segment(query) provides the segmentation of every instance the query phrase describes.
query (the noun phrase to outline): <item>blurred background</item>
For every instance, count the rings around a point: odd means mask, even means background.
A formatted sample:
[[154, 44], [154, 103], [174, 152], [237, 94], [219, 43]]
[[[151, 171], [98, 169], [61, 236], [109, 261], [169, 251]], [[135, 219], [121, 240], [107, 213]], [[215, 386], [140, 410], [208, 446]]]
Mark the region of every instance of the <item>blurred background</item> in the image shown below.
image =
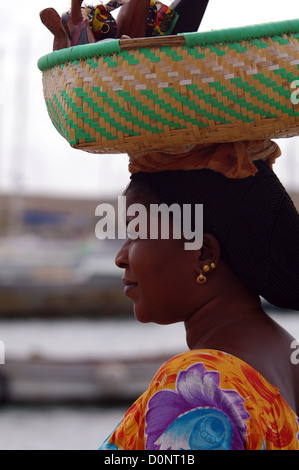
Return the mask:
[[[102, 202], [116, 203], [129, 178], [127, 155], [90, 155], [70, 148], [54, 128], [49, 120], [43, 98], [41, 75], [37, 67], [38, 58], [52, 50], [53, 36], [39, 21], [39, 12], [46, 7], [54, 7], [60, 14], [69, 9], [70, 0], [25, 0], [15, 0], [13, 4], [1, 4], [0, 55], [0, 339], [5, 345], [5, 364], [0, 366], [0, 450], [77, 449], [96, 449], [113, 429], [133, 400], [145, 389], [156, 370], [165, 359], [186, 349], [184, 329], [180, 324], [171, 326], [141, 325], [134, 320], [130, 301], [123, 295], [120, 272], [114, 267], [114, 256], [118, 248], [118, 240], [101, 241], [95, 238], [95, 207]], [[200, 31], [295, 18], [299, 16], [297, 0], [285, 0], [283, 4], [272, 0], [241, 2], [237, 0], [210, 0]], [[299, 208], [299, 175], [298, 138], [279, 141], [283, 154], [274, 169]], [[299, 340], [299, 317], [294, 313], [279, 311], [265, 304], [268, 312]]]

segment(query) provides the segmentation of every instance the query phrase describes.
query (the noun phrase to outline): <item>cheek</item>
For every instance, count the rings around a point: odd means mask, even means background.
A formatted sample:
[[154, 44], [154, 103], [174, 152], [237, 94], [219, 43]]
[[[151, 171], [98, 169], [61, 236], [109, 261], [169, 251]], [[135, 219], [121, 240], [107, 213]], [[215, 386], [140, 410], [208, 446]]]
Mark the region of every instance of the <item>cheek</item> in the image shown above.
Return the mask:
[[137, 242], [132, 251], [131, 264], [132, 269], [135, 269], [141, 281], [144, 280], [149, 285], [168, 292], [176, 292], [176, 288], [180, 292], [196, 279], [196, 273], [192, 266], [192, 260], [189, 254], [185, 252], [178, 240], [171, 241], [163, 240], [151, 240]]
[[135, 315], [137, 319], [144, 322], [151, 321], [162, 324], [168, 324], [185, 320], [185, 316], [188, 315], [194, 295], [194, 285], [196, 288], [196, 277], [192, 270], [192, 266], [186, 262], [186, 257], [181, 255], [178, 249], [172, 250], [166, 249], [167, 245], [161, 250], [157, 250], [153, 252], [149, 250], [142, 253], [142, 262], [134, 263], [134, 255], [136, 255], [136, 259], [140, 260], [140, 248], [137, 243], [133, 250], [131, 267], [135, 273], [139, 284], [138, 289], [138, 297], [134, 301]]
[[178, 278], [178, 269], [181, 269], [182, 263], [178, 249], [176, 249], [176, 245], [163, 240], [138, 240], [132, 247], [130, 253], [129, 264], [131, 268], [138, 276], [140, 280], [145, 280], [152, 285], [162, 281], [163, 285], [169, 283], [173, 284]]

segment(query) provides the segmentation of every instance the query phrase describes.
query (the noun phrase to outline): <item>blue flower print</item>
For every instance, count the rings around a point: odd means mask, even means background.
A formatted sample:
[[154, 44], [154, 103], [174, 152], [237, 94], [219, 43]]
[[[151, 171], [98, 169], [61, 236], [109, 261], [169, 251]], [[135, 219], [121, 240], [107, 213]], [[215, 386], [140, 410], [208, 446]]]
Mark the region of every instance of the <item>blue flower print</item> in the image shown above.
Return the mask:
[[250, 416], [244, 406], [244, 399], [235, 390], [224, 390], [219, 387], [220, 379], [218, 371], [207, 371], [201, 362], [190, 367], [185, 371], [180, 371], [177, 377], [175, 390], [160, 390], [149, 400], [146, 418], [146, 443], [147, 449], [156, 450], [196, 450], [203, 449], [207, 450], [244, 449], [246, 434], [246, 422]]

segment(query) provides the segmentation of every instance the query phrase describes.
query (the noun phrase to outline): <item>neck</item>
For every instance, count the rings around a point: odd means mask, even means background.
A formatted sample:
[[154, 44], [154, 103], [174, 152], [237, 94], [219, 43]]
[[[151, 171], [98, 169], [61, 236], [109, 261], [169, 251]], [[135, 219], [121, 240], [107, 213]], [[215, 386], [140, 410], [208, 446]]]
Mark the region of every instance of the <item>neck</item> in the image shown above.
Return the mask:
[[186, 338], [189, 349], [228, 349], [236, 340], [240, 336], [240, 332], [244, 332], [247, 324], [249, 324], [265, 315], [259, 298], [242, 288], [238, 291], [235, 291], [233, 296], [231, 292], [221, 293], [212, 298], [193, 313], [185, 322]]

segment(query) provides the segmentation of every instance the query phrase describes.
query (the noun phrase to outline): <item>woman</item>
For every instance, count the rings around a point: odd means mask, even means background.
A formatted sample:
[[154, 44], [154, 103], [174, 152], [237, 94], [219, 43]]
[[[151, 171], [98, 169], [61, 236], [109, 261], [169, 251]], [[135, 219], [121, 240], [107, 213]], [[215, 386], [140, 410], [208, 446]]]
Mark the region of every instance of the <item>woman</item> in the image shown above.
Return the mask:
[[[116, 256], [116, 263], [124, 272], [125, 294], [132, 300], [137, 321], [163, 324], [184, 322], [189, 350], [166, 362], [156, 374], [147, 390], [130, 408], [117, 428], [103, 444], [101, 449], [149, 450], [210, 449], [299, 449], [299, 368], [290, 361], [292, 337], [265, 314], [259, 296], [280, 307], [299, 310], [299, 216], [290, 199], [269, 165], [279, 153], [277, 145], [268, 142], [244, 143], [196, 147], [181, 155], [168, 155], [159, 153], [133, 158], [131, 162], [131, 181], [126, 191], [127, 206], [140, 202], [150, 211], [151, 204], [192, 204], [203, 204], [203, 241], [201, 249], [185, 250], [183, 235], [180, 239], [170, 235], [169, 239], [129, 236]], [[133, 217], [129, 216], [127, 222], [129, 227]]]

